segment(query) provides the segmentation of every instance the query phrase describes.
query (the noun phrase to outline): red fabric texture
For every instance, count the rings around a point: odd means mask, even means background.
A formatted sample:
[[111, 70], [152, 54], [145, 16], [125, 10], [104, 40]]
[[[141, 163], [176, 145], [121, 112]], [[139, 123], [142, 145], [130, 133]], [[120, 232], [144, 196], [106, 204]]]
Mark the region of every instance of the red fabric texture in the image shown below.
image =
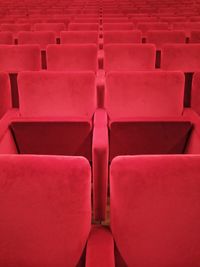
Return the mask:
[[56, 44], [56, 37], [55, 32], [51, 31], [50, 31], [32, 32], [22, 31], [18, 33], [18, 44], [36, 44], [40, 45], [41, 50], [45, 50], [48, 44]]
[[132, 31], [121, 30], [117, 30], [113, 31], [104, 31], [103, 37], [104, 43], [104, 44], [119, 43], [141, 43], [142, 39], [141, 32], [136, 30]]
[[43, 156], [5, 156], [0, 156], [0, 170], [1, 174], [0, 181], [0, 212], [1, 216], [0, 233], [0, 265], [4, 267], [18, 265], [22, 267], [28, 266], [36, 266], [40, 267], [51, 266], [57, 266], [61, 267], [70, 266], [74, 266], [78, 263], [84, 249], [91, 227], [91, 186], [90, 167], [88, 163], [84, 158]]
[[104, 46], [104, 54], [105, 52], [104, 61], [104, 68], [106, 72], [111, 71], [135, 71], [154, 70], [155, 66], [156, 52], [155, 46], [151, 44], [141, 45], [143, 44], [108, 44]]
[[49, 45], [47, 48], [47, 69], [53, 71], [51, 70], [58, 71], [92, 71], [96, 72], [97, 70], [97, 45], [93, 44], [75, 44], [77, 45], [69, 44], [63, 44], [61, 45]]
[[10, 85], [9, 76], [5, 73], [0, 73], [0, 120], [7, 110], [11, 108], [12, 102], [11, 89]]
[[117, 247], [128, 266], [181, 266], [185, 267], [190, 266], [198, 266], [200, 261], [199, 244], [200, 236], [199, 232], [200, 220], [199, 208], [200, 204], [200, 199], [199, 195], [200, 185], [199, 173], [200, 167], [200, 157], [187, 155], [162, 156], [158, 156], [118, 157], [112, 162], [110, 175], [111, 189], [111, 228]]
[[200, 70], [200, 44], [167, 44], [163, 46], [161, 53], [161, 68], [164, 70], [177, 70], [185, 72], [195, 72]]
[[99, 35], [98, 31], [63, 31], [60, 36], [61, 44], [86, 44], [90, 43], [94, 44], [98, 44], [98, 39]]

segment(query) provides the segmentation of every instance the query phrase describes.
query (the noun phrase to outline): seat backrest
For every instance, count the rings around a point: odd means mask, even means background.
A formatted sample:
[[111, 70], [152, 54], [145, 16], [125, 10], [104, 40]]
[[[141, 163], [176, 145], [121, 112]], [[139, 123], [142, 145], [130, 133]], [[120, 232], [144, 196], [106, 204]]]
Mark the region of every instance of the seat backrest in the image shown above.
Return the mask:
[[200, 44], [167, 44], [163, 46], [161, 53], [161, 69], [166, 70], [180, 70], [184, 72], [195, 72], [200, 70]]
[[127, 30], [125, 31], [129, 30], [133, 30], [134, 28], [134, 27], [133, 23], [125, 22], [123, 23], [103, 23], [103, 30], [106, 31], [116, 31]]
[[104, 46], [104, 67], [106, 72], [109, 71], [133, 71], [138, 70], [136, 71], [147, 70], [153, 70], [155, 67], [156, 50], [154, 45], [150, 44], [108, 44]]
[[155, 116], [159, 117], [166, 116], [181, 116], [183, 109], [184, 85], [184, 75], [180, 72], [168, 72], [162, 71], [158, 72], [152, 71], [148, 71], [144, 72], [111, 72], [106, 75], [106, 86], [105, 107], [111, 119], [114, 118], [151, 117]]
[[57, 34], [58, 34], [62, 31], [66, 30], [66, 25], [63, 23], [37, 23], [33, 25], [33, 29], [36, 31], [53, 31]]
[[142, 42], [142, 38], [141, 33], [140, 31], [135, 30], [133, 31], [104, 31], [103, 38], [104, 36], [104, 44], [121, 43], [130, 43], [128, 44], [135, 43], [140, 43]]
[[0, 32], [0, 44], [4, 44], [6, 45], [10, 44], [14, 44], [14, 40], [12, 32], [6, 31], [2, 32]]
[[145, 22], [147, 23], [143, 22], [145, 23], [138, 23], [137, 25], [137, 29], [142, 31], [143, 36], [147, 34], [148, 31], [153, 30], [168, 30], [169, 28], [169, 27], [168, 23], [162, 22]]
[[60, 37], [61, 44], [90, 44], [88, 43], [98, 44], [98, 41], [99, 35], [98, 31], [62, 31]]
[[20, 110], [20, 114], [24, 117], [72, 117], [80, 117], [91, 118], [96, 108], [95, 74], [92, 72], [84, 72], [80, 73], [76, 72], [54, 72], [42, 71], [40, 72], [23, 72], [19, 74], [18, 79]]
[[40, 47], [37, 45], [0, 45], [0, 71], [2, 71], [10, 73], [18, 73], [19, 71], [28, 70], [32, 70], [36, 71], [41, 69], [41, 58]]
[[4, 115], [7, 110], [11, 108], [12, 102], [11, 91], [10, 82], [8, 74], [4, 73], [0, 73], [0, 120], [3, 115]]
[[200, 261], [200, 256], [199, 252], [200, 248], [200, 234], [199, 230], [200, 226], [200, 181], [199, 177], [200, 167], [200, 156], [184, 155], [164, 156], [136, 156], [118, 157], [114, 159], [111, 165], [110, 177], [111, 229], [118, 249], [127, 266], [144, 266], [148, 267], [171, 266], [197, 266]]
[[12, 23], [8, 24], [1, 24], [0, 29], [2, 31], [9, 31], [15, 33], [19, 32], [20, 31], [30, 31], [31, 29], [31, 24], [25, 23]]
[[48, 45], [47, 48], [47, 70], [68, 71], [92, 71], [96, 72], [97, 70], [97, 45], [93, 44], [64, 44], [60, 45]]
[[1, 216], [0, 233], [0, 266], [12, 266], [20, 264], [21, 267], [29, 266], [36, 266], [41, 267], [53, 265], [62, 267], [67, 266], [76, 266], [80, 259], [84, 249], [90, 231], [91, 223], [91, 180], [90, 167], [86, 159], [79, 157], [39, 156], [12, 155], [8, 156], [0, 156], [0, 212]]
[[192, 43], [200, 43], [200, 30], [193, 30], [195, 31], [191, 31], [189, 42]]
[[99, 23], [69, 23], [68, 28], [69, 31], [98, 31], [99, 29]]
[[186, 36], [184, 31], [176, 31], [158, 30], [152, 30], [154, 31], [149, 31], [147, 32], [146, 41], [148, 43], [152, 43], [156, 45], [157, 50], [161, 50], [161, 49], [164, 44], [175, 43], [185, 43], [186, 41]]
[[23, 32], [19, 32], [18, 37], [18, 44], [36, 44], [40, 45], [41, 50], [45, 50], [47, 45], [50, 44], [56, 44], [56, 36], [54, 32], [50, 31], [44, 32], [46, 31], [36, 32], [29, 32], [21, 31]]

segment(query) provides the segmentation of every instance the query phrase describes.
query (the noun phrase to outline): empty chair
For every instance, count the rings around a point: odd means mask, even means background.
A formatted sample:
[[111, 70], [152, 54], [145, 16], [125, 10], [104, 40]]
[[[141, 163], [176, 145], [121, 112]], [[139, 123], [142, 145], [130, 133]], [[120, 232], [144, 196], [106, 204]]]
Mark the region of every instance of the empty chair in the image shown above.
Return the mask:
[[168, 44], [163, 46], [161, 53], [161, 68], [164, 70], [180, 70], [186, 73], [185, 94], [185, 106], [190, 106], [190, 94], [192, 78], [192, 74], [200, 70], [200, 45], [198, 44]]
[[153, 70], [155, 67], [155, 60], [156, 50], [154, 45], [148, 44], [107, 44], [104, 48], [105, 55], [104, 58], [104, 68], [106, 72], [111, 71], [128, 71], [141, 70]]
[[132, 30], [134, 31], [104, 31], [103, 36], [104, 40], [104, 44], [121, 43], [130, 43], [128, 44], [135, 43], [141, 43], [142, 39], [141, 32], [136, 30]]
[[99, 29], [99, 24], [97, 23], [70, 23], [68, 27], [68, 30], [71, 31], [98, 31]]
[[145, 22], [147, 23], [143, 22], [145, 23], [138, 23], [137, 25], [137, 29], [141, 31], [142, 31], [142, 34], [145, 38], [146, 36], [148, 31], [153, 30], [168, 30], [169, 28], [169, 27], [168, 23], [162, 22]]
[[184, 30], [186, 34], [187, 37], [191, 37], [190, 36], [191, 31], [196, 30], [200, 30], [200, 22], [178, 22], [180, 23], [176, 22], [178, 23], [173, 23], [173, 29], [176, 30]]
[[128, 22], [127, 23], [123, 22], [125, 23], [103, 23], [103, 30], [106, 31], [120, 31], [124, 30], [128, 31], [129, 30], [133, 30], [135, 28], [133, 24]]
[[184, 31], [174, 31], [156, 30], [152, 30], [154, 31], [149, 31], [147, 32], [146, 41], [148, 43], [152, 43], [156, 45], [156, 49], [160, 51], [163, 45], [163, 44], [174, 43], [185, 43], [186, 41], [186, 36]]
[[184, 72], [195, 72], [199, 70], [200, 68], [200, 45], [198, 44], [168, 44], [163, 46], [162, 53], [161, 64], [161, 68], [165, 70], [180, 70]]
[[85, 17], [87, 18], [75, 18], [73, 21], [73, 23], [99, 23], [100, 19], [99, 21], [99, 18], [95, 17], [93, 18], [89, 18]]
[[[115, 266], [144, 266], [148, 267], [171, 266], [198, 266], [200, 260], [200, 256], [199, 252], [200, 248], [199, 242], [200, 236], [199, 232], [200, 222], [200, 216], [199, 212], [200, 204], [200, 181], [199, 177], [200, 167], [200, 157], [187, 155], [166, 156], [162, 156], [118, 157], [112, 162], [110, 174], [111, 230], [116, 245], [114, 254], [109, 244], [103, 248], [110, 253], [108, 258], [115, 256]], [[90, 246], [90, 240], [87, 245]]]
[[98, 63], [97, 56], [97, 45], [93, 44], [78, 44], [76, 45], [65, 44], [61, 45], [49, 45], [47, 48], [47, 68], [48, 70], [69, 71], [92, 71], [96, 72]]
[[36, 45], [0, 45], [0, 70], [1, 72], [5, 72], [10, 74], [11, 85], [12, 91], [12, 97], [13, 105], [14, 107], [18, 107], [18, 95], [17, 84], [16, 75], [21, 71], [27, 70], [32, 70], [36, 71], [41, 69], [41, 60], [40, 47]]
[[14, 40], [12, 32], [4, 31], [5, 32], [0, 32], [0, 44], [4, 44], [6, 45], [10, 44], [14, 44]]
[[39, 267], [52, 265], [61, 267], [68, 266], [76, 266], [79, 262], [85, 262], [80, 258], [84, 257], [84, 251], [91, 227], [91, 175], [89, 165], [85, 158], [77, 157], [39, 156], [8, 155], [2, 155], [0, 158], [0, 212], [1, 216], [0, 233], [1, 237], [0, 242], [0, 266], [12, 266], [20, 264], [21, 267], [30, 266], [37, 266]]
[[[107, 167], [108, 147], [103, 140], [107, 141], [106, 136], [107, 132], [105, 126], [105, 138], [102, 132], [102, 124], [106, 119], [102, 111], [97, 109], [97, 96], [94, 72], [67, 72], [39, 71], [37, 72], [21, 72], [18, 77], [19, 99], [19, 112], [14, 116], [7, 116], [0, 125], [0, 154], [4, 153], [11, 154], [15, 153], [26, 154], [56, 155], [75, 156], [84, 156], [92, 163], [93, 173], [93, 182], [94, 190], [93, 194], [94, 200], [94, 216], [96, 220], [103, 220], [105, 217], [107, 182]], [[102, 135], [101, 142], [98, 137]]]
[[13, 33], [15, 39], [16, 38], [17, 38], [19, 30], [20, 31], [30, 31], [31, 29], [31, 25], [29, 24], [12, 23], [11, 23], [9, 24], [1, 24], [0, 26], [0, 30], [3, 31], [8, 31]]
[[129, 22], [128, 18], [126, 17], [120, 17], [118, 18], [103, 18], [102, 21], [103, 25], [105, 23], [124, 23]]
[[55, 32], [47, 31], [48, 32], [43, 31], [39, 32], [37, 31], [35, 32], [19, 32], [18, 37], [18, 44], [35, 44], [40, 45], [41, 50], [46, 50], [47, 45], [50, 44], [56, 44], [56, 37]]
[[1, 72], [0, 75], [0, 120], [4, 114], [12, 107], [12, 98], [11, 93], [10, 82], [8, 74]]
[[33, 29], [36, 31], [51, 31], [55, 32], [57, 38], [61, 37], [60, 36], [60, 32], [66, 30], [66, 25], [63, 23], [36, 23], [35, 25], [34, 23]]
[[98, 44], [99, 39], [99, 35], [98, 31], [63, 31], [62, 33], [61, 31], [60, 40], [61, 44], [90, 44], [88, 43]]
[[200, 43], [200, 30], [195, 30], [197, 31], [191, 31], [189, 41], [191, 43]]
[[179, 16], [173, 16], [169, 17], [167, 16], [163, 16], [165, 17], [160, 17], [160, 21], [163, 22], [173, 23], [180, 22], [186, 22], [187, 18], [186, 20], [186, 17], [182, 16], [178, 17]]
[[109, 120], [109, 144], [110, 160], [119, 155], [158, 154], [171, 154], [196, 153], [200, 153], [200, 139], [195, 136], [198, 127], [193, 128], [193, 115], [188, 116], [185, 112], [183, 104], [184, 94], [184, 76], [182, 72], [162, 71], [147, 71], [139, 72], [110, 72], [106, 74], [105, 108], [108, 114]]

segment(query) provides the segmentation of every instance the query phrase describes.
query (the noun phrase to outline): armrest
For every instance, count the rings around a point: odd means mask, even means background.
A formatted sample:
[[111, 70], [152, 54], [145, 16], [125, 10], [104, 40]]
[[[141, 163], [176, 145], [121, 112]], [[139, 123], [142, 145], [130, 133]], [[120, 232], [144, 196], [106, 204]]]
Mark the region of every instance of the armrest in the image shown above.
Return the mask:
[[12, 108], [14, 109], [12, 109], [8, 110], [4, 115], [0, 121], [0, 140], [2, 139], [8, 128], [10, 123], [11, 119], [14, 119], [19, 117], [19, 111], [20, 110]]
[[99, 70], [97, 73], [96, 77], [96, 81], [97, 95], [97, 107], [100, 108], [104, 108], [105, 91], [105, 74], [104, 70]]
[[93, 175], [93, 198], [94, 212], [94, 216], [95, 220], [100, 221], [104, 220], [105, 218], [106, 209], [107, 195], [108, 173], [109, 148], [108, 132], [107, 121], [107, 114], [104, 109], [99, 109], [95, 112], [94, 119], [93, 141], [92, 148], [92, 153], [93, 169], [92, 167]]
[[98, 63], [99, 69], [103, 69], [104, 67], [104, 51], [105, 50], [102, 49], [98, 50]]
[[192, 122], [196, 124], [196, 123], [199, 124], [200, 124], [200, 116], [191, 108], [184, 108], [183, 113], [183, 117], [186, 118], [187, 118]]
[[111, 233], [108, 229], [101, 226], [97, 226], [92, 228], [88, 241], [86, 249], [86, 267], [100, 267], [104, 266], [109, 267], [113, 267], [115, 266], [114, 247], [114, 241]]

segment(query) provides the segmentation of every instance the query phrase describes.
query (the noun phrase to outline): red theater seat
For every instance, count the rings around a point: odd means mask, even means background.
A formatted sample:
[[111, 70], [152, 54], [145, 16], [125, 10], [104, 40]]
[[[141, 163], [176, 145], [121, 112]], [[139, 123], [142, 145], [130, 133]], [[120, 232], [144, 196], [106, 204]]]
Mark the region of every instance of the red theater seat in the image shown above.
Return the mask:
[[39, 32], [35, 31], [37, 32], [19, 32], [18, 37], [18, 44], [35, 44], [40, 45], [41, 50], [46, 50], [47, 45], [50, 44], [56, 44], [56, 36], [54, 32], [49, 31], [45, 32], [46, 31]]
[[97, 56], [97, 45], [93, 44], [76, 44], [78, 45], [70, 44], [66, 44], [64, 45], [49, 45], [47, 48], [47, 68], [48, 70], [69, 71], [92, 71], [96, 72], [98, 63]]
[[9, 24], [1, 24], [0, 26], [0, 30], [3, 31], [8, 31], [13, 33], [15, 39], [16, 38], [17, 38], [19, 30], [20, 31], [30, 31], [31, 29], [31, 25], [29, 24], [12, 23], [11, 23]]
[[91, 228], [91, 174], [89, 164], [84, 158], [78, 157], [38, 156], [11, 155], [7, 156], [0, 156], [0, 212], [1, 216], [0, 231], [0, 266], [15, 266], [20, 264], [20, 267], [31, 266], [36, 266], [40, 267], [49, 266], [83, 266], [78, 264], [82, 257]]
[[111, 71], [131, 71], [138, 70], [136, 71], [147, 70], [153, 70], [155, 67], [155, 60], [156, 50], [154, 45], [148, 44], [142, 45], [144, 44], [108, 44], [104, 46], [105, 55], [104, 58], [104, 67], [106, 72]]
[[103, 30], [106, 31], [118, 31], [127, 30], [125, 31], [133, 30], [135, 28], [133, 24], [131, 23], [126, 22], [128, 23], [123, 22], [125, 23], [103, 23]]
[[56, 35], [57, 38], [61, 37], [60, 36], [60, 32], [66, 30], [66, 25], [63, 23], [37, 23], [33, 25], [33, 29], [36, 31], [53, 31]]
[[12, 32], [4, 31], [5, 32], [0, 32], [0, 44], [6, 44], [4, 45], [14, 44], [14, 40]]
[[195, 30], [197, 31], [191, 31], [189, 42], [192, 43], [200, 43], [200, 30]]
[[104, 31], [103, 35], [104, 43], [104, 44], [121, 43], [130, 43], [128, 44], [135, 43], [141, 43], [142, 39], [141, 32], [136, 30], [132, 30], [134, 31]]
[[147, 32], [146, 41], [148, 43], [152, 43], [156, 45], [156, 49], [158, 50], [162, 50], [161, 49], [164, 44], [175, 43], [185, 43], [186, 41], [186, 36], [184, 31], [175, 31], [159, 30], [155, 30], [153, 31], [149, 31]]
[[[200, 167], [200, 157], [187, 155], [166, 156], [162, 156], [118, 157], [112, 162], [110, 174], [111, 229], [115, 244], [115, 266], [145, 266], [149, 267], [172, 266], [198, 266], [200, 260], [200, 256], [199, 252], [200, 248], [199, 242], [200, 236], [199, 230], [200, 224], [200, 216], [199, 212], [200, 204], [200, 181], [199, 177]], [[110, 252], [108, 258], [114, 254]], [[109, 251], [109, 245], [106, 250]]]
[[93, 169], [94, 199], [94, 215], [96, 220], [101, 220], [105, 218], [105, 206], [107, 187], [107, 163], [108, 153], [107, 134], [107, 126], [101, 126], [105, 124], [107, 118], [101, 110], [97, 110], [97, 94], [95, 84], [95, 74], [92, 72], [36, 72], [23, 72], [18, 75], [19, 97], [19, 112], [14, 118], [6, 114], [4, 119], [0, 126], [0, 153], [5, 153], [9, 154], [18, 153], [23, 154], [60, 155], [85, 156], [92, 164]]
[[7, 110], [10, 109], [12, 105], [12, 100], [11, 93], [10, 82], [8, 74], [4, 73], [0, 73], [0, 120]]
[[138, 23], [137, 25], [137, 29], [141, 31], [142, 31], [142, 34], [145, 38], [146, 36], [148, 31], [153, 30], [169, 30], [169, 26], [168, 23], [162, 22], [145, 22], [147, 23], [143, 22], [145, 23]]
[[109, 119], [109, 142], [110, 160], [119, 155], [158, 154], [171, 154], [194, 153], [200, 153], [199, 127], [194, 128], [193, 125], [199, 125], [200, 119], [196, 124], [196, 115], [193, 116], [191, 110], [186, 112], [183, 107], [184, 89], [184, 75], [180, 72], [161, 72], [150, 71], [148, 72], [111, 72], [106, 75], [106, 83], [105, 106]]
[[164, 70], [180, 70], [186, 73], [185, 92], [185, 101], [184, 99], [185, 106], [190, 106], [191, 88], [192, 74], [200, 70], [200, 44], [171, 44], [167, 45], [164, 45], [161, 52], [161, 68]]
[[18, 94], [16, 76], [20, 71], [31, 70], [32, 70], [36, 71], [41, 69], [41, 62], [40, 47], [37, 45], [0, 45], [0, 71], [3, 72], [9, 73], [11, 82], [12, 94], [13, 105], [14, 107], [18, 107]]
[[71, 31], [98, 31], [99, 29], [99, 24], [97, 23], [70, 23], [68, 27], [68, 30]]
[[190, 37], [191, 31], [196, 30], [200, 30], [200, 22], [180, 22], [178, 23], [179, 22], [173, 24], [173, 29], [176, 30], [184, 30], [186, 34], [187, 37]]
[[99, 35], [98, 31], [62, 31], [60, 37], [61, 44], [90, 44], [90, 43], [94, 44], [98, 44]]

